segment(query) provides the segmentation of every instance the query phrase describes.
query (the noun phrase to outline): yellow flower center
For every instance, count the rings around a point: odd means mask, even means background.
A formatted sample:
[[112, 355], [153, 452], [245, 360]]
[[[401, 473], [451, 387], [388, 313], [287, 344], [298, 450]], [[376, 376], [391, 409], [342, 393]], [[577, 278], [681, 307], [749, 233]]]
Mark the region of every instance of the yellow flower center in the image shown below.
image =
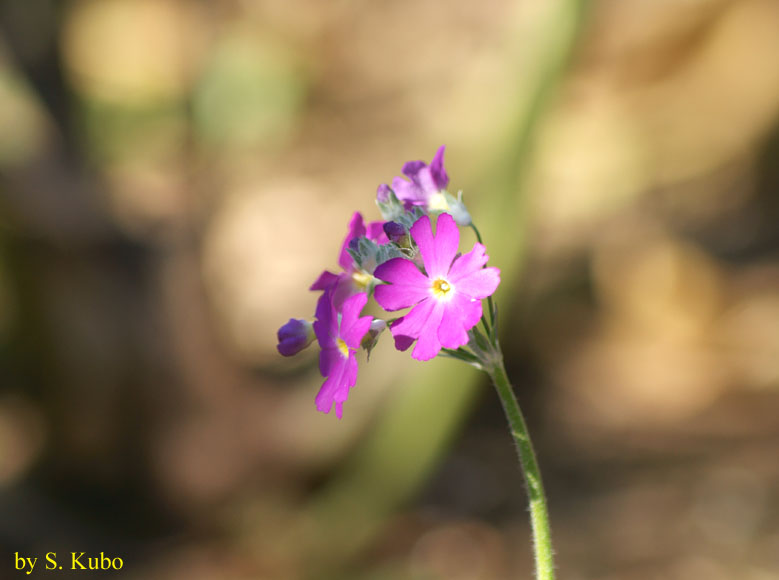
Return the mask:
[[449, 205], [443, 193], [439, 191], [431, 195], [428, 199], [427, 205], [429, 211], [449, 211]]
[[434, 297], [439, 300], [447, 300], [451, 299], [453, 295], [454, 287], [448, 282], [441, 278], [437, 278], [433, 283], [431, 287], [432, 292]]
[[360, 290], [367, 288], [367, 287], [373, 278], [373, 276], [363, 271], [357, 271], [352, 274], [353, 281]]
[[338, 348], [344, 358], [348, 358], [349, 356], [349, 348], [347, 344], [346, 344], [344, 340], [339, 338], [336, 342]]

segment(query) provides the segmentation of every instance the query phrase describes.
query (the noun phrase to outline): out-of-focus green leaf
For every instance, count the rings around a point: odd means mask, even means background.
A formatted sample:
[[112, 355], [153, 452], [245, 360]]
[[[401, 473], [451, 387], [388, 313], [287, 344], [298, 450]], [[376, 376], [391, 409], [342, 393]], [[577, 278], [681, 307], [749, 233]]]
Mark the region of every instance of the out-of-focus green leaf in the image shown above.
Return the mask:
[[194, 93], [194, 114], [197, 133], [206, 144], [242, 146], [275, 145], [290, 137], [296, 127], [306, 93], [306, 80], [297, 60], [282, 47], [248, 38], [237, 36], [228, 38], [217, 46]]

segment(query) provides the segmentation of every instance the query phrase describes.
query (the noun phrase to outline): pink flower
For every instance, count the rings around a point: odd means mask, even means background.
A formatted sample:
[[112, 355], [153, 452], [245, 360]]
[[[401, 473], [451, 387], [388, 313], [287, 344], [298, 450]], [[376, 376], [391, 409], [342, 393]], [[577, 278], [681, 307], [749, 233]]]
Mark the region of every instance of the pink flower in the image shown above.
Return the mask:
[[488, 260], [484, 246], [477, 242], [469, 253], [456, 257], [459, 244], [459, 231], [453, 217], [443, 212], [438, 218], [435, 237], [433, 235], [429, 216], [423, 216], [413, 224], [409, 232], [419, 248], [426, 273], [422, 273], [412, 261], [404, 258], [394, 258], [379, 266], [373, 275], [390, 284], [377, 286], [374, 294], [377, 301], [385, 310], [394, 311], [413, 306], [410, 312], [392, 324], [391, 329], [398, 350], [405, 350], [417, 339], [412, 355], [416, 360], [429, 360], [436, 356], [442, 348], [456, 349], [468, 343], [468, 331], [478, 323], [482, 315], [481, 301], [494, 293], [500, 281], [500, 273], [496, 267], [484, 268]]
[[[383, 183], [377, 190], [377, 203], [386, 220], [395, 220], [403, 210], [411, 210], [415, 207], [421, 208], [427, 213], [450, 213], [458, 225], [466, 226], [471, 224], [471, 217], [462, 199], [461, 192], [456, 198], [445, 190], [450, 180], [444, 166], [445, 146], [440, 146], [429, 165], [422, 161], [409, 161], [403, 165], [402, 172], [408, 179], [397, 177], [393, 178], [391, 188]], [[396, 199], [394, 204], [392, 193]]]
[[316, 320], [312, 325], [321, 349], [319, 362], [321, 374], [326, 378], [316, 397], [316, 405], [318, 410], [324, 413], [329, 413], [335, 403], [337, 418], [342, 418], [342, 407], [348, 396], [350, 388], [356, 384], [358, 368], [355, 353], [360, 346], [361, 340], [368, 331], [373, 320], [371, 316], [359, 317], [368, 298], [366, 293], [359, 293], [345, 299], [338, 310], [333, 300], [332, 288], [323, 293], [317, 304], [316, 313]]
[[422, 161], [410, 161], [404, 164], [402, 172], [409, 180], [397, 177], [392, 180], [392, 187], [398, 199], [409, 204], [427, 206], [431, 197], [446, 189], [449, 182], [449, 178], [444, 167], [443, 159], [446, 146], [441, 146], [436, 153], [430, 165], [428, 165]]
[[324, 270], [310, 288], [310, 290], [324, 290], [334, 287], [333, 300], [336, 306], [340, 306], [346, 298], [354, 294], [365, 290], [372, 277], [370, 272], [365, 272], [358, 268], [348, 250], [352, 241], [364, 236], [380, 245], [386, 243], [388, 239], [382, 228], [384, 221], [371, 222], [366, 226], [360, 213], [355, 211], [349, 223], [347, 234], [342, 244], [338, 262], [344, 272], [337, 274]]

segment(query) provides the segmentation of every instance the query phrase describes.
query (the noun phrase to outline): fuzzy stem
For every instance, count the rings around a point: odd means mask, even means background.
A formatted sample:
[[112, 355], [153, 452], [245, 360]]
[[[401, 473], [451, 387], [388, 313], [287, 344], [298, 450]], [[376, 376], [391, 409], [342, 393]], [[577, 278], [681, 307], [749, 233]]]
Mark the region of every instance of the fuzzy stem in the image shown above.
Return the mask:
[[495, 387], [502, 404], [516, 447], [526, 484], [529, 502], [536, 570], [537, 580], [554, 580], [555, 576], [548, 511], [540, 470], [525, 421], [505, 370], [502, 354], [499, 353], [492, 365], [485, 368]]

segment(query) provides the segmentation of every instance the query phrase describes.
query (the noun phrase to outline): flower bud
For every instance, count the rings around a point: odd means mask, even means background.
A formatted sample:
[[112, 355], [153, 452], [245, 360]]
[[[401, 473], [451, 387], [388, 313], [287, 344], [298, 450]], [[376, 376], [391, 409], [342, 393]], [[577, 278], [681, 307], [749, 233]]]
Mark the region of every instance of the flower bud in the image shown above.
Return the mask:
[[409, 234], [403, 226], [397, 222], [386, 222], [383, 227], [385, 233], [391, 242], [395, 242], [397, 244], [402, 238]]
[[377, 202], [385, 204], [390, 203], [391, 200], [392, 190], [387, 184], [380, 184], [377, 189]]
[[387, 327], [387, 322], [382, 319], [374, 318], [367, 333], [362, 337], [361, 345], [366, 351], [369, 360], [370, 357], [370, 353], [377, 343], [380, 335]]
[[403, 204], [398, 198], [392, 188], [385, 184], [381, 184], [378, 188], [376, 202], [384, 220], [393, 220], [404, 214], [405, 208]]
[[284, 356], [292, 356], [298, 353], [310, 345], [315, 338], [315, 334], [313, 330], [313, 325], [308, 321], [300, 319], [291, 319], [280, 328], [277, 333], [278, 343], [277, 348], [278, 352]]

